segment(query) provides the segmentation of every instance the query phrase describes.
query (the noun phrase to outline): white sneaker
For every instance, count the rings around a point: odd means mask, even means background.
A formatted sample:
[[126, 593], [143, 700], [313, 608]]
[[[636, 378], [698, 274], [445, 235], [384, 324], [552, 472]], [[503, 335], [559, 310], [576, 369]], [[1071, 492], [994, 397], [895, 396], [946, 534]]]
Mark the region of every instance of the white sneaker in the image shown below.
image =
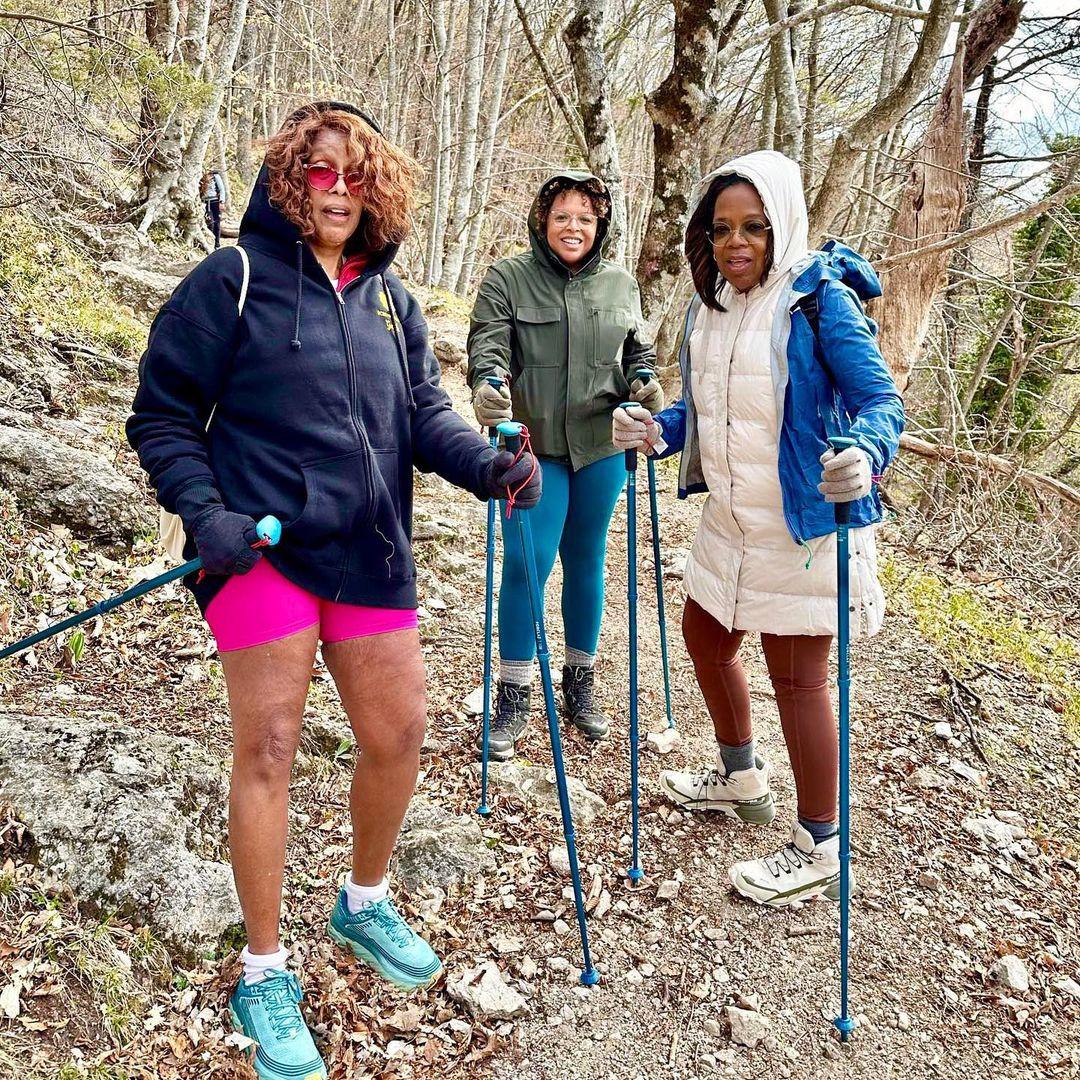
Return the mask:
[[[736, 891], [755, 902], [775, 907], [784, 907], [796, 901], [802, 901], [821, 895], [837, 901], [840, 894], [839, 836], [835, 835], [816, 844], [810, 833], [796, 823], [792, 831], [792, 841], [776, 853], [759, 859], [737, 863], [729, 869], [729, 878]], [[854, 889], [853, 877], [850, 885]]]
[[667, 771], [661, 772], [660, 783], [664, 794], [673, 802], [689, 810], [714, 810], [745, 822], [764, 825], [770, 823], [776, 814], [769, 783], [770, 766], [761, 758], [755, 758], [755, 767], [728, 774], [724, 768], [722, 758], [718, 752], [716, 767], [705, 773], [690, 773]]

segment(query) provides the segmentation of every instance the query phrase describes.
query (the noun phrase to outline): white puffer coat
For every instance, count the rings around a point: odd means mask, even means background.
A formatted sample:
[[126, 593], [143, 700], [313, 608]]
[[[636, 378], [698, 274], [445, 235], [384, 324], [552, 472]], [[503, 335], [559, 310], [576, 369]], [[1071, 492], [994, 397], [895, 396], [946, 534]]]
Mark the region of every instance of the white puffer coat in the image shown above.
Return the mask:
[[[834, 635], [837, 630], [836, 593], [836, 543], [834, 534], [798, 546], [785, 524], [778, 470], [779, 434], [772, 369], [773, 321], [783, 295], [788, 270], [807, 254], [807, 214], [797, 167], [781, 155], [761, 151], [730, 163], [704, 179], [698, 191], [705, 191], [718, 173], [735, 172], [750, 179], [760, 194], [773, 230], [774, 266], [765, 283], [741, 295], [726, 285], [721, 296], [724, 313], [701, 306], [690, 337], [692, 391], [697, 413], [701, 464], [709, 492], [684, 578], [687, 593], [726, 628], [786, 635]], [[874, 526], [850, 530], [851, 637], [874, 635], [881, 627], [885, 599], [877, 580]]]

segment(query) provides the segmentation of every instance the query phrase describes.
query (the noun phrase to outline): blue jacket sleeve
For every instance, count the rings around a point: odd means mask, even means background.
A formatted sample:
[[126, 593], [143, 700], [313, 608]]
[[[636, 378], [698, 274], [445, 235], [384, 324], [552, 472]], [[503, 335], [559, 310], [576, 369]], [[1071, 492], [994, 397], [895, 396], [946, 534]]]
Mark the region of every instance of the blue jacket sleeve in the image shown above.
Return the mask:
[[875, 474], [882, 474], [897, 452], [905, 420], [903, 402], [854, 291], [842, 283], [830, 281], [822, 291], [819, 313], [820, 345], [824, 363], [832, 377], [851, 421], [849, 434], [868, 455]]
[[154, 320], [140, 365], [139, 384], [125, 431], [154, 489], [160, 505], [171, 512], [178, 511], [177, 499], [183, 495], [188, 517], [202, 507], [221, 501], [210, 462], [206, 437], [206, 426], [220, 396], [238, 345], [241, 328], [238, 306], [243, 267], [238, 254], [224, 248], [208, 257], [181, 282]]
[[655, 455], [655, 459], [662, 459], [673, 455], [681, 451], [685, 444], [686, 417], [687, 411], [684, 399], [680, 398], [677, 402], [655, 415], [654, 419], [659, 424], [666, 447], [663, 452]]
[[429, 346], [427, 324], [415, 299], [399, 284], [395, 303], [400, 312], [412, 393], [415, 403], [411, 426], [414, 465], [422, 471], [433, 471], [455, 485], [470, 491], [483, 501], [490, 497], [485, 485], [487, 466], [495, 455], [487, 440], [454, 411], [451, 401], [441, 386], [439, 364]]

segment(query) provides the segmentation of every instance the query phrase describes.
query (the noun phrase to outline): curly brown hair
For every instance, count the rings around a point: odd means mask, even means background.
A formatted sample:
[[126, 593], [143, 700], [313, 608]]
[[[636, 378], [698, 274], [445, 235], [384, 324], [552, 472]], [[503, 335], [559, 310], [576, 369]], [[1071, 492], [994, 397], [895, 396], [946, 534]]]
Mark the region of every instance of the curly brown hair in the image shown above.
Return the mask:
[[[713, 247], [706, 231], [712, 220], [717, 198], [723, 190], [741, 183], [753, 186], [750, 181], [736, 174], [724, 174], [715, 179], [692, 213], [687, 226], [684, 249], [690, 268], [694, 286], [704, 305], [714, 310], [722, 312], [726, 310], [719, 301], [719, 295], [725, 283], [714, 258]], [[769, 232], [768, 245], [761, 284], [765, 283], [773, 264], [773, 234]]]
[[609, 219], [611, 210], [611, 200], [606, 188], [600, 180], [593, 178], [579, 182], [566, 177], [556, 177], [542, 188], [537, 201], [537, 221], [542, 231], [547, 229], [547, 219], [556, 198], [564, 192], [575, 191], [583, 195], [591, 205], [593, 211], [599, 219]]
[[357, 230], [364, 249], [377, 252], [390, 244], [401, 244], [409, 234], [416, 186], [421, 174], [420, 167], [412, 157], [391, 143], [359, 115], [343, 109], [312, 104], [297, 110], [287, 119], [278, 133], [267, 142], [265, 159], [269, 175], [269, 196], [272, 203], [298, 228], [305, 239], [314, 235], [314, 224], [306, 177], [303, 166], [308, 160], [312, 145], [319, 133], [325, 130], [338, 131], [346, 137], [349, 157], [363, 178], [363, 187], [359, 196], [364, 210]]

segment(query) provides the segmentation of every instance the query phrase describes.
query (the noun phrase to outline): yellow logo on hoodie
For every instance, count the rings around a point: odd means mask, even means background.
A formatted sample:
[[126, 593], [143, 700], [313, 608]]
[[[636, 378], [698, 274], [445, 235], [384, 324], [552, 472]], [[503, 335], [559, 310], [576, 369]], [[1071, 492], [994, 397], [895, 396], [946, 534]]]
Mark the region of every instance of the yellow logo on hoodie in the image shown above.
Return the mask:
[[378, 300], [377, 313], [383, 320], [389, 333], [393, 334], [395, 330], [393, 317], [390, 310], [389, 301], [385, 290], [380, 290]]

